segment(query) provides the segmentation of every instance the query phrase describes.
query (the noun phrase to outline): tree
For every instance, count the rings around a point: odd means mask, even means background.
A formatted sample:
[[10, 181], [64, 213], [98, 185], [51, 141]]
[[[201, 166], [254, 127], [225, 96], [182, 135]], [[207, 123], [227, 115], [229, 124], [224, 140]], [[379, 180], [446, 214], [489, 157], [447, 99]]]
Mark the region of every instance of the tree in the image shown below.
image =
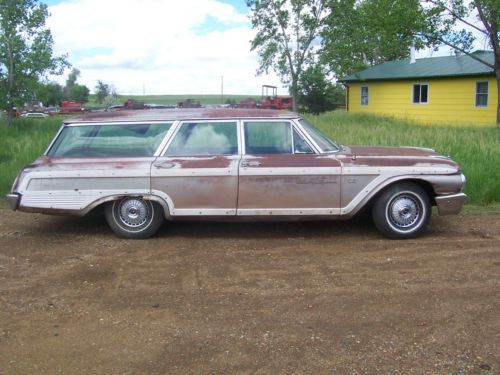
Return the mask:
[[27, 99], [31, 99], [38, 82], [49, 74], [62, 74], [64, 67], [68, 66], [65, 56], [55, 57], [52, 50], [53, 42], [50, 30], [45, 27], [45, 22], [48, 15], [47, 6], [35, 0], [0, 0], [0, 105], [5, 106], [9, 113], [6, 124], [11, 124], [14, 106], [20, 105]]
[[315, 65], [307, 68], [300, 77], [298, 88], [298, 101], [301, 111], [309, 112], [315, 114], [335, 109], [339, 106], [345, 104], [345, 91], [341, 86], [333, 84], [327, 79], [323, 68], [319, 65]]
[[422, 43], [415, 38], [416, 31], [422, 28], [424, 21], [424, 15], [421, 11], [419, 0], [331, 0], [327, 2], [328, 14], [325, 20], [326, 27], [322, 30], [322, 46], [321, 61], [339, 78], [389, 60], [394, 60], [408, 57], [410, 52], [410, 46], [418, 42], [417, 47], [423, 47]]
[[36, 97], [41, 102], [46, 106], [57, 106], [64, 97], [63, 91], [63, 87], [59, 84], [55, 82], [50, 82], [46, 83], [39, 83], [35, 91]]
[[64, 89], [64, 93], [65, 99], [69, 99], [78, 101], [84, 103], [88, 102], [89, 90], [85, 85], [76, 84], [81, 72], [77, 68], [73, 68], [69, 74]]
[[99, 104], [103, 104], [110, 93], [110, 86], [99, 79], [95, 87], [96, 100]]
[[315, 43], [322, 28], [325, 14], [325, 0], [247, 0], [247, 4], [252, 10], [252, 27], [258, 31], [251, 43], [251, 49], [256, 50], [260, 58], [260, 64], [257, 73], [267, 72], [271, 69], [278, 73], [284, 83], [289, 85], [290, 92], [294, 100], [294, 112], [296, 109], [298, 82], [304, 68], [312, 62], [315, 52]]
[[[498, 92], [497, 115], [496, 123], [500, 126], [500, 47], [499, 43], [500, 35], [500, 0], [421, 0], [421, 12], [425, 17], [426, 23], [416, 36], [425, 44], [429, 46], [445, 45], [465, 54], [491, 68], [495, 72]], [[476, 38], [476, 34], [486, 39], [493, 51], [494, 59], [493, 63], [482, 58], [476, 54], [472, 54], [473, 43]]]

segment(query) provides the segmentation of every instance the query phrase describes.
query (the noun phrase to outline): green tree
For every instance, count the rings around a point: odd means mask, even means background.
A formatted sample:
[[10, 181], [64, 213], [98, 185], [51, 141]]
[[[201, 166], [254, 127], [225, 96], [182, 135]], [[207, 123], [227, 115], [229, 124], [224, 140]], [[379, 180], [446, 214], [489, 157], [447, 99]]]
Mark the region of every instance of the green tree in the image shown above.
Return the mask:
[[322, 30], [322, 49], [321, 60], [338, 78], [389, 60], [394, 60], [408, 57], [410, 52], [410, 46], [417, 43], [417, 47], [423, 47], [423, 43], [415, 37], [416, 31], [421, 29], [424, 23], [424, 15], [421, 11], [419, 0], [328, 0], [328, 15], [325, 20], [326, 27]]
[[89, 90], [85, 85], [81, 85], [77, 83], [77, 81], [80, 75], [80, 71], [76, 68], [73, 68], [69, 74], [64, 88], [64, 95], [65, 99], [69, 99], [78, 101], [84, 103], [88, 102]]
[[298, 88], [298, 102], [300, 110], [311, 113], [316, 114], [327, 111], [333, 110], [338, 107], [345, 105], [345, 91], [340, 85], [336, 85], [326, 78], [324, 69], [320, 65], [316, 65], [307, 68], [300, 77]]
[[49, 74], [62, 74], [63, 70], [68, 64], [65, 56], [53, 57], [53, 40], [49, 29], [45, 28], [45, 22], [48, 15], [47, 6], [35, 0], [0, 0], [0, 105], [6, 107], [9, 112], [7, 119], [7, 124], [11, 124], [13, 113], [13, 106], [20, 106], [27, 99], [31, 99], [39, 81]]
[[[420, 31], [416, 33], [416, 38], [426, 45], [435, 47], [445, 45], [465, 54], [491, 68], [495, 72], [498, 92], [497, 115], [497, 125], [500, 125], [500, 47], [499, 43], [500, 35], [500, 0], [421, 0], [421, 12], [427, 21]], [[478, 36], [487, 40], [490, 47], [493, 51], [494, 57], [493, 63], [485, 60], [479, 55], [472, 53], [473, 43]]]
[[260, 58], [260, 65], [258, 69], [258, 75], [271, 69], [278, 73], [285, 84], [289, 85], [289, 89], [294, 101], [294, 111], [296, 109], [298, 82], [304, 68], [312, 63], [316, 51], [314, 47], [319, 44], [317, 40], [322, 27], [325, 14], [325, 0], [247, 0], [247, 4], [251, 9], [252, 14], [251, 19], [253, 28], [258, 31], [251, 44], [251, 49], [257, 51]]
[[104, 103], [106, 98], [110, 95], [110, 88], [109, 84], [107, 84], [100, 80], [98, 80], [96, 85], [95, 88], [96, 100], [99, 104], [103, 104]]
[[63, 87], [59, 84], [55, 82], [49, 82], [47, 83], [42, 83], [38, 84], [38, 86], [35, 91], [36, 97], [41, 102], [46, 106], [55, 106], [59, 105], [64, 96], [63, 91]]

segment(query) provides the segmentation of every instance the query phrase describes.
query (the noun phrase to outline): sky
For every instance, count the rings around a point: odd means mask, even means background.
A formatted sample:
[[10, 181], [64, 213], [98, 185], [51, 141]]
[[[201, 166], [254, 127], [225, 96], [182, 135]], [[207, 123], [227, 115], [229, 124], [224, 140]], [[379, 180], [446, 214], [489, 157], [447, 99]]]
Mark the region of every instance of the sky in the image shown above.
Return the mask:
[[[82, 72], [78, 82], [87, 85], [92, 91], [98, 80], [114, 85], [120, 94], [220, 94], [223, 79], [224, 94], [260, 94], [262, 84], [278, 85], [278, 93], [284, 95], [288, 92], [275, 74], [256, 76], [258, 57], [256, 53], [250, 51], [250, 42], [256, 33], [250, 27], [249, 11], [244, 0], [45, 0], [51, 14], [46, 23], [53, 35], [55, 55], [68, 54], [68, 61]], [[63, 84], [68, 72], [62, 77], [52, 77]]]
[[[56, 55], [68, 54], [68, 61], [82, 72], [78, 81], [93, 90], [98, 80], [113, 85], [119, 94], [221, 94], [222, 79], [224, 94], [260, 94], [262, 84], [278, 85], [278, 94], [286, 95], [288, 90], [274, 73], [257, 76], [258, 58], [256, 53], [250, 51], [250, 42], [256, 34], [251, 28], [249, 7], [241, 0], [43, 0], [49, 7], [50, 16], [46, 22], [54, 38], [54, 51]], [[437, 51], [427, 50], [417, 51], [417, 58], [450, 54], [450, 49], [444, 48]], [[65, 82], [69, 70], [63, 76], [50, 78], [61, 83]], [[478, 48], [485, 49], [482, 44]]]

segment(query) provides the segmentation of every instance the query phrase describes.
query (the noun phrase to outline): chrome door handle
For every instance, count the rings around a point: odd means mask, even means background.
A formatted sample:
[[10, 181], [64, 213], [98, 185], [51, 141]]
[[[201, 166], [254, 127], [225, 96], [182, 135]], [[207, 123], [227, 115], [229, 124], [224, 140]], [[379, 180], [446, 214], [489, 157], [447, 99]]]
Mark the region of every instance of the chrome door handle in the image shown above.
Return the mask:
[[174, 167], [178, 164], [171, 162], [163, 162], [165, 163], [161, 163], [155, 164], [155, 167], [159, 169], [169, 169]]
[[258, 161], [252, 160], [245, 160], [247, 161], [242, 161], [241, 166], [244, 167], [258, 167], [262, 165], [262, 163]]

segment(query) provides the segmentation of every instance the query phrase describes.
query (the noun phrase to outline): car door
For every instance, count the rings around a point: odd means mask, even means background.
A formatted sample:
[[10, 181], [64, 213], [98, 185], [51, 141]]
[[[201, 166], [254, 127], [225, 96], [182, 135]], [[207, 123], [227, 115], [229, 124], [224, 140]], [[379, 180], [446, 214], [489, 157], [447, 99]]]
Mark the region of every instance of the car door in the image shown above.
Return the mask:
[[153, 194], [163, 195], [169, 203], [172, 216], [209, 216], [236, 215], [238, 176], [238, 167], [240, 158], [237, 121], [185, 121], [179, 124], [163, 155], [154, 162], [151, 171], [151, 186]]
[[332, 215], [340, 213], [340, 183], [341, 165], [333, 154], [318, 154], [304, 136], [303, 131], [291, 121], [265, 121], [250, 120], [242, 122], [242, 135], [245, 152], [241, 159], [239, 171], [238, 206], [237, 215]]

